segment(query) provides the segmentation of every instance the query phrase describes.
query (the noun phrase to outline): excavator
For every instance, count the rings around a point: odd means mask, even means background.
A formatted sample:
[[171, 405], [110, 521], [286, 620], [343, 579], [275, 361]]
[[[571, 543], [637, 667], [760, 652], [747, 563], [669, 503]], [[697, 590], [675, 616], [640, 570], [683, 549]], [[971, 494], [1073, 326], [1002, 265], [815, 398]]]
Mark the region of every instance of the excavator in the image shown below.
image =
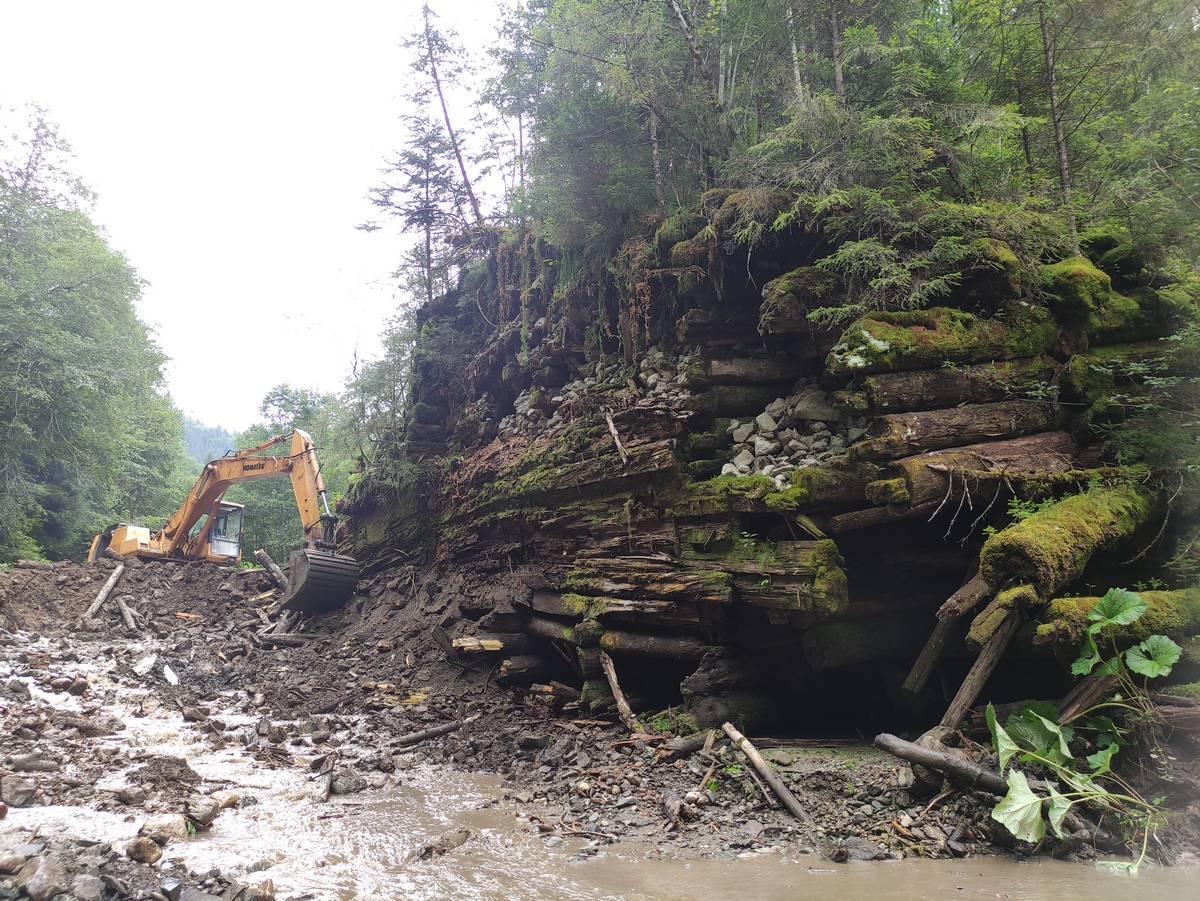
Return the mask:
[[[122, 556], [179, 562], [200, 561], [233, 566], [241, 560], [244, 506], [223, 500], [227, 489], [236, 483], [286, 476], [291, 479], [306, 539], [306, 547], [291, 554], [289, 587], [281, 607], [303, 613], [326, 612], [340, 607], [356, 589], [360, 566], [354, 557], [336, 554], [336, 515], [330, 512], [315, 446], [307, 433], [296, 428], [289, 434], [277, 436], [251, 449], [233, 451], [207, 464], [185, 500], [158, 532], [123, 522], [109, 527], [93, 539], [87, 559], [95, 562], [109, 548]], [[290, 441], [288, 456], [263, 454]]]

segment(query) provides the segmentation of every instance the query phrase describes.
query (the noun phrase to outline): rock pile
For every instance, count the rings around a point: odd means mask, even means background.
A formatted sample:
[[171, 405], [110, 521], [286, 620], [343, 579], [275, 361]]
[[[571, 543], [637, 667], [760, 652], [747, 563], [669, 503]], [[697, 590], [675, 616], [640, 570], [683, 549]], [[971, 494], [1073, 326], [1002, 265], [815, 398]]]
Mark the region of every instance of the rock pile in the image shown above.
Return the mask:
[[791, 473], [799, 469], [817, 465], [823, 460], [844, 453], [847, 447], [866, 433], [866, 419], [838, 410], [827, 393], [819, 387], [819, 378], [800, 379], [789, 398], [778, 398], [753, 420], [745, 422], [734, 420], [727, 429], [735, 442], [728, 454], [730, 461], [723, 466], [721, 475], [765, 475], [773, 478], [780, 490], [789, 486]]
[[[504, 417], [498, 425], [498, 434], [502, 439], [517, 436], [533, 437], [552, 433], [582, 412], [598, 409], [596, 393], [626, 383], [629, 375], [628, 369], [618, 357], [609, 355], [588, 366], [589, 373], [552, 392], [535, 387], [524, 390], [514, 402], [514, 413]], [[699, 350], [686, 348], [679, 357], [666, 353], [656, 346], [652, 346], [640, 362], [633, 380], [643, 392], [640, 403], [652, 402], [676, 405], [691, 394], [686, 386], [689, 368], [699, 356]]]

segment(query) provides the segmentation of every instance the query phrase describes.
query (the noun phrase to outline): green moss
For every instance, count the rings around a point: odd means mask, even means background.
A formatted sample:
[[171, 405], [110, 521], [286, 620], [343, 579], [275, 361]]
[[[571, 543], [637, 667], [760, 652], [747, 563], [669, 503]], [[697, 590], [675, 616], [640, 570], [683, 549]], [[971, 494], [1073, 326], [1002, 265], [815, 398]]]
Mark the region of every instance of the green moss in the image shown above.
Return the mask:
[[1093, 555], [1133, 535], [1151, 516], [1154, 498], [1134, 485], [1108, 489], [1096, 489], [1066, 498], [994, 535], [985, 542], [980, 557], [980, 571], [990, 585], [1001, 586], [1017, 582], [1031, 585], [1041, 598], [1049, 598], [1077, 578]]
[[[1163, 634], [1178, 639], [1185, 639], [1200, 628], [1200, 586], [1172, 591], [1142, 591], [1137, 593], [1148, 606], [1146, 612], [1131, 625], [1119, 627], [1113, 626], [1105, 627], [1104, 636], [1110, 638], [1120, 637], [1140, 641], [1154, 634]], [[1039, 641], [1053, 641], [1079, 644], [1090, 623], [1087, 615], [1100, 597], [1063, 597], [1052, 600], [1046, 611], [1046, 621], [1038, 626], [1037, 635]]]
[[813, 543], [811, 561], [814, 568], [810, 609], [814, 612], [835, 613], [844, 609], [849, 604], [848, 581], [844, 568], [844, 561], [834, 541], [830, 539], [824, 539]]
[[581, 691], [580, 705], [592, 713], [600, 713], [615, 707], [616, 700], [606, 679], [590, 679], [584, 681]]
[[712, 251], [716, 246], [714, 237], [706, 232], [702, 232], [697, 236], [677, 243], [669, 249], [669, 261], [672, 266], [679, 267], [707, 267]]
[[934, 367], [949, 362], [978, 363], [1037, 355], [1052, 347], [1057, 339], [1057, 327], [1045, 311], [1032, 308], [1023, 311], [1024, 321], [1010, 324], [997, 318], [985, 319], [960, 310], [948, 308], [931, 308], [920, 311], [893, 313], [873, 313], [856, 321], [845, 332], [825, 361], [830, 373], [838, 375]]
[[763, 288], [763, 301], [760, 307], [759, 331], [764, 334], [777, 333], [808, 332], [812, 329], [806, 315], [812, 310], [819, 307], [840, 305], [844, 291], [836, 275], [813, 266], [804, 266], [768, 282]]
[[1099, 312], [1110, 300], [1112, 293], [1111, 280], [1108, 275], [1095, 268], [1090, 261], [1080, 257], [1074, 257], [1042, 267], [1041, 276], [1044, 290], [1048, 293], [1048, 303], [1054, 312], [1069, 319], [1084, 320], [1088, 317]]
[[1000, 592], [972, 622], [965, 640], [968, 647], [977, 652], [986, 645], [998, 628], [1005, 622], [1012, 611], [1040, 605], [1041, 601], [1032, 587], [1027, 585], [1020, 585]]
[[888, 503], [905, 504], [909, 502], [910, 498], [907, 480], [901, 477], [874, 481], [867, 485], [865, 491], [867, 499], [876, 504], [884, 504]]
[[1200, 681], [1190, 683], [1166, 686], [1159, 689], [1161, 693], [1177, 697], [1185, 698], [1200, 702]]

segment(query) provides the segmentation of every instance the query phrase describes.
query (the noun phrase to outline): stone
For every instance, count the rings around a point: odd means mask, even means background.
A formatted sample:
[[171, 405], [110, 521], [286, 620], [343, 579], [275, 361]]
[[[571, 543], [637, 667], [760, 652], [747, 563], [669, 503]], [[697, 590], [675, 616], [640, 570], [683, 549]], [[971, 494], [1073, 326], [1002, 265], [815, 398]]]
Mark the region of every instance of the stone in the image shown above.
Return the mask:
[[722, 466], [720, 475], [724, 476], [729, 475], [736, 476], [741, 474], [737, 466], [731, 463], [727, 463]]
[[755, 420], [760, 432], [770, 432], [774, 433], [778, 429], [778, 425], [775, 419], [767, 412], [758, 415]]
[[755, 437], [753, 442], [754, 450], [754, 456], [759, 457], [774, 455], [780, 451], [781, 445], [777, 442], [760, 435]]
[[732, 462], [734, 466], [740, 469], [747, 468], [754, 464], [755, 455], [749, 448], [743, 448], [737, 455], [733, 457]]
[[156, 814], [148, 817], [138, 831], [138, 835], [147, 837], [160, 846], [164, 846], [173, 841], [183, 841], [190, 837], [187, 825], [187, 821], [182, 814]]
[[756, 427], [754, 423], [744, 423], [733, 430], [731, 434], [735, 443], [740, 444], [746, 442], [754, 432]]
[[241, 796], [234, 792], [221, 790], [212, 793], [210, 797], [217, 802], [222, 810], [234, 807], [240, 802]]
[[331, 793], [337, 795], [353, 794], [363, 791], [369, 787], [367, 780], [362, 774], [351, 768], [344, 768], [339, 770], [331, 784]]
[[105, 887], [103, 882], [98, 876], [87, 874], [79, 874], [73, 880], [70, 887], [71, 894], [81, 901], [101, 901]]
[[163, 853], [161, 847], [148, 836], [140, 835], [131, 840], [126, 847], [125, 853], [131, 859], [140, 863], [152, 864], [161, 859]]
[[9, 762], [13, 770], [17, 772], [50, 772], [57, 771], [61, 768], [58, 762], [35, 751], [28, 754], [17, 754], [9, 757]]
[[194, 796], [186, 801], [186, 817], [200, 828], [206, 828], [212, 824], [220, 813], [221, 807], [219, 802], [210, 797]]
[[27, 861], [15, 877], [15, 885], [26, 893], [32, 901], [45, 901], [67, 890], [66, 878], [62, 870], [57, 864], [45, 857], [38, 857]]
[[162, 880], [159, 891], [164, 896], [170, 901], [180, 901], [180, 896], [183, 889], [183, 881], [175, 876]]
[[36, 783], [14, 775], [0, 775], [0, 800], [12, 807], [26, 807], [33, 801], [36, 791]]
[[118, 789], [115, 793], [116, 799], [121, 803], [127, 806], [139, 806], [145, 802], [147, 796], [145, 790], [138, 786], [128, 786]]

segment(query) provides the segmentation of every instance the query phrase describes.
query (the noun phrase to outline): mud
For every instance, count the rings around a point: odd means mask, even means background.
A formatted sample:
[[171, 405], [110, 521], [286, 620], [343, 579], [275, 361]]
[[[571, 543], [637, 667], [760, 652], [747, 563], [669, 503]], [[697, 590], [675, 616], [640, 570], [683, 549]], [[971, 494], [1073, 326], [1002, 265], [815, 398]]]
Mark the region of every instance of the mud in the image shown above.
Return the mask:
[[[1015, 844], [988, 815], [995, 799], [969, 790], [921, 792], [908, 766], [861, 743], [754, 739], [812, 818], [799, 822], [762, 789], [739, 753], [724, 742], [674, 758], [666, 735], [631, 736], [615, 719], [591, 719], [499, 683], [483, 661], [452, 661], [436, 639], [437, 613], [415, 602], [415, 575], [401, 571], [364, 583], [345, 610], [308, 620], [287, 635], [272, 634], [279, 597], [260, 570], [231, 571], [205, 565], [130, 564], [115, 592], [136, 612], [138, 629], [129, 635], [111, 598], [91, 622], [80, 618], [113, 568], [107, 563], [18, 567], [0, 572], [0, 766], [0, 792], [12, 814], [0, 827], [0, 897], [51, 897], [66, 891], [79, 898], [274, 898], [275, 886], [231, 850], [226, 864], [178, 852], [191, 834], [220, 833], [224, 810], [246, 811], [268, 793], [290, 798], [287, 816], [332, 824], [389, 801], [401, 787], [446, 780], [428, 773], [493, 774], [483, 793], [468, 789], [475, 816], [501, 817], [514, 834], [575, 862], [619, 855], [636, 860], [677, 861], [768, 856], [823, 869], [851, 861], [981, 857], [1002, 852], [1024, 857], [1042, 850]], [[482, 854], [499, 829], [494, 818], [485, 828], [448, 821], [441, 835], [428, 822], [408, 837], [397, 871], [409, 860], [440, 857], [469, 842]], [[28, 810], [74, 808], [113, 818], [112, 837], [71, 839], [69, 832], [28, 833]], [[1158, 855], [1177, 865], [1195, 862], [1195, 849], [1182, 834]], [[462, 731], [408, 744], [414, 733], [476, 716]], [[164, 746], [163, 731], [177, 731], [189, 758]], [[1075, 855], [1095, 856], [1085, 845]]]

